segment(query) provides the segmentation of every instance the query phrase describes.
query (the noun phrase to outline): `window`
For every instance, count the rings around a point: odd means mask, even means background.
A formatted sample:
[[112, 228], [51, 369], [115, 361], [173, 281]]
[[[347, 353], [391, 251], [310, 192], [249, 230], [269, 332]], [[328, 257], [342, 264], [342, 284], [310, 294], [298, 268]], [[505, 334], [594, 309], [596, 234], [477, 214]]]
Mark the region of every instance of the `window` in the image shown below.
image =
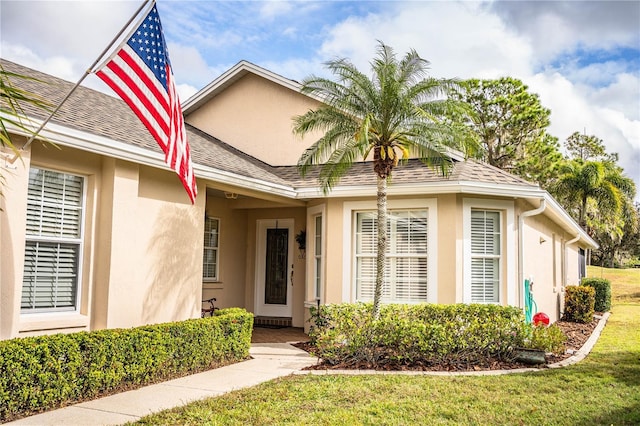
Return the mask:
[[27, 206], [25, 256], [21, 303], [22, 313], [53, 311], [77, 311], [79, 296], [79, 284], [80, 273], [79, 268], [82, 249], [82, 234], [84, 191], [84, 178], [64, 173], [35, 168], [31, 168], [29, 174]]
[[496, 211], [472, 210], [471, 215], [471, 303], [499, 303], [501, 241], [500, 222], [500, 213]]
[[315, 295], [316, 299], [321, 299], [322, 267], [322, 215], [317, 215], [314, 219], [315, 228], [314, 239], [314, 273]]
[[206, 217], [204, 231], [204, 244], [203, 267], [203, 279], [206, 281], [218, 281], [219, 249], [219, 219]]
[[[394, 210], [388, 212], [388, 235], [386, 256], [385, 281], [387, 285], [383, 288], [382, 300], [386, 302], [426, 302], [428, 297], [428, 237], [427, 210]], [[373, 300], [375, 287], [376, 265], [377, 235], [377, 212], [356, 212], [356, 237], [355, 246], [356, 268], [356, 300], [361, 301]]]
[[586, 275], [586, 253], [584, 249], [579, 247], [578, 252], [578, 278], [579, 282], [582, 282], [582, 277], [583, 279]]

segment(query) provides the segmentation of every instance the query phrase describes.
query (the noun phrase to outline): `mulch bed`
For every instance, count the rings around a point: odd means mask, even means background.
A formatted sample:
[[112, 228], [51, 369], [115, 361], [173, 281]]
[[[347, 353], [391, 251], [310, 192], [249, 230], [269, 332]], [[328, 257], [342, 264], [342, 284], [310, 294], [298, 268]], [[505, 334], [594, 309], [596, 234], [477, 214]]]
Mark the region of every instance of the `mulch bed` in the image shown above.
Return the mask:
[[[309, 370], [337, 370], [342, 369], [361, 370], [396, 371], [442, 371], [451, 372], [518, 369], [523, 368], [531, 368], [532, 365], [519, 362], [510, 362], [493, 359], [488, 359], [470, 363], [449, 363], [436, 365], [432, 364], [417, 363], [409, 365], [391, 362], [380, 363], [376, 366], [369, 363], [363, 362], [357, 364], [349, 363], [331, 365], [322, 361], [315, 365], [305, 368]], [[600, 315], [590, 323], [582, 324], [564, 321], [555, 322], [567, 338], [565, 345], [565, 353], [561, 355], [546, 355], [546, 364], [540, 364], [533, 367], [540, 367], [561, 361], [570, 357], [581, 348], [588, 339], [599, 322]], [[313, 346], [309, 341], [293, 344], [297, 347], [313, 354]]]

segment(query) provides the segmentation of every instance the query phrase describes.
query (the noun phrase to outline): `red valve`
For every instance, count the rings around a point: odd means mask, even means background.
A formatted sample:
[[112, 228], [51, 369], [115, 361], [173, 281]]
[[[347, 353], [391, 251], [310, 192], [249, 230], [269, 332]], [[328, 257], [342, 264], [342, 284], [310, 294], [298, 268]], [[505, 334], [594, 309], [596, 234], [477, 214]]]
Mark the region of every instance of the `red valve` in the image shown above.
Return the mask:
[[548, 326], [550, 321], [548, 315], [542, 312], [537, 312], [533, 317], [533, 323], [535, 326], [542, 325]]

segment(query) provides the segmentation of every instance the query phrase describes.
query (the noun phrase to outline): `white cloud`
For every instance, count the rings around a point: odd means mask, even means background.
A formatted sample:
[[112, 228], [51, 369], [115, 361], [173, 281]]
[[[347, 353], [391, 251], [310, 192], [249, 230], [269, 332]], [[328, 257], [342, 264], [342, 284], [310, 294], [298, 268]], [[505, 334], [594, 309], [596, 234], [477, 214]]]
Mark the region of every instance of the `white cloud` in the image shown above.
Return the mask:
[[624, 168], [626, 174], [640, 183], [640, 121], [631, 119], [621, 112], [595, 104], [589, 100], [587, 95], [583, 91], [587, 88], [577, 86], [560, 74], [556, 73], [539, 73], [528, 81], [531, 91], [539, 94], [541, 103], [552, 110], [550, 133], [558, 137], [562, 144], [567, 137], [576, 131], [596, 136], [602, 139], [608, 152], [616, 152], [620, 154], [619, 164]]
[[293, 9], [293, 5], [286, 1], [263, 1], [260, 10], [260, 15], [262, 18], [270, 20], [276, 17], [288, 14]]
[[306, 77], [313, 74], [316, 75], [322, 75], [323, 65], [319, 62], [315, 60], [299, 59], [292, 59], [287, 61], [275, 62], [268, 62], [262, 63], [259, 65], [286, 78], [299, 81]]
[[[619, 152], [621, 164], [640, 186], [640, 78], [637, 55], [640, 44], [640, 2], [568, 1], [486, 1], [482, 2], [396, 1], [370, 3], [303, 1], [288, 2], [184, 1], [161, 1], [158, 7], [161, 15], [181, 98], [184, 102], [198, 87], [203, 87], [243, 58], [289, 78], [299, 80], [311, 74], [328, 75], [322, 62], [339, 57], [348, 57], [362, 71], [368, 72], [379, 39], [392, 46], [399, 56], [412, 48], [431, 63], [431, 74], [436, 77], [487, 78], [510, 76], [521, 79], [552, 112], [551, 133], [563, 140], [572, 132], [585, 130], [604, 140], [609, 150]], [[137, 1], [21, 1], [1, 0], [0, 35], [2, 57], [72, 81], [77, 80], [141, 3]], [[105, 84], [94, 76], [85, 79], [85, 85], [112, 94]]]
[[402, 3], [395, 11], [387, 10], [384, 16], [371, 14], [365, 17], [348, 19], [332, 29], [329, 37], [322, 47], [321, 54], [325, 57], [348, 57], [362, 70], [368, 69], [377, 39], [394, 48], [398, 54], [402, 54], [412, 48], [431, 63], [431, 68], [433, 76], [468, 78], [472, 77], [491, 78], [500, 76], [528, 74], [531, 67], [531, 50], [524, 40], [508, 32], [501, 20], [475, 3], [421, 2]]
[[[400, 55], [412, 48], [431, 62], [432, 74], [439, 77], [492, 78], [511, 76], [520, 79], [529, 86], [531, 92], [539, 94], [542, 104], [552, 110], [550, 133], [559, 138], [562, 143], [573, 131], [586, 131], [604, 140], [608, 150], [620, 153], [620, 164], [628, 175], [640, 184], [639, 107], [640, 87], [639, 76], [625, 72], [627, 63], [611, 61], [584, 66], [577, 62], [568, 62], [559, 68], [547, 67], [547, 71], [535, 72], [540, 66], [540, 55], [547, 59], [575, 45], [578, 39], [599, 46], [630, 42], [629, 32], [613, 30], [616, 24], [607, 13], [599, 28], [594, 12], [603, 8], [586, 7], [592, 12], [577, 13], [578, 22], [572, 22], [569, 13], [575, 11], [577, 5], [554, 4], [547, 11], [529, 2], [506, 3], [508, 7], [516, 11], [520, 5], [537, 13], [531, 16], [524, 14], [516, 17], [503, 13], [499, 15], [494, 4], [437, 2], [410, 2], [388, 9], [383, 13], [349, 18], [332, 27], [319, 53], [322, 58], [347, 57], [361, 70], [367, 72], [378, 39], [393, 47]], [[597, 38], [602, 26], [612, 29], [614, 33]], [[595, 25], [584, 33], [584, 26]]]
[[189, 98], [195, 94], [198, 90], [196, 87], [186, 84], [176, 84], [176, 89], [178, 93], [181, 104], [184, 104]]
[[219, 75], [207, 64], [200, 51], [194, 47], [190, 46], [183, 46], [176, 44], [168, 43], [168, 49], [175, 78], [178, 83], [194, 85], [200, 87], [211, 81]]
[[52, 53], [77, 58], [77, 67], [88, 67], [98, 56], [123, 26], [139, 5], [134, 2], [115, 2], [99, 1], [91, 2], [37, 1], [23, 2], [2, 0], [1, 25], [3, 43], [28, 45], [38, 55], [45, 57]]
[[614, 80], [610, 85], [594, 90], [586, 90], [587, 94], [594, 105], [600, 105], [610, 109], [620, 111], [628, 118], [637, 122], [640, 120], [640, 74], [621, 73], [613, 76]]
[[559, 54], [569, 52], [576, 48], [599, 49], [607, 49], [617, 45], [637, 48], [640, 37], [638, 26], [640, 19], [640, 3], [635, 1], [496, 1], [488, 4], [488, 9], [500, 16], [510, 28], [528, 38], [537, 58], [541, 62], [552, 60]]

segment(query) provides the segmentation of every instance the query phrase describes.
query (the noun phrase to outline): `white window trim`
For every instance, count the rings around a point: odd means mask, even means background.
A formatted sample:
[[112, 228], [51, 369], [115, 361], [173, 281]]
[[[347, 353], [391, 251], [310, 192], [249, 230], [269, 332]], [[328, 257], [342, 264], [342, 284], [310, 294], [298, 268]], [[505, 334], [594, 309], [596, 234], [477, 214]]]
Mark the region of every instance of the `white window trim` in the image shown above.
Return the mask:
[[[428, 256], [427, 261], [428, 274], [427, 303], [438, 303], [438, 273], [437, 269], [438, 247], [437, 198], [428, 199], [418, 199], [388, 200], [387, 205], [388, 210], [427, 210], [428, 231], [427, 242], [427, 250]], [[373, 210], [377, 212], [377, 200], [345, 202], [343, 206], [343, 257], [342, 302], [348, 303], [356, 301], [355, 256], [355, 235], [353, 231], [356, 227], [356, 220], [355, 213], [359, 211], [368, 211]]]
[[[64, 310], [62, 311], [45, 309], [24, 311], [20, 308], [20, 317], [33, 318], [46, 316], [48, 318], [54, 316], [62, 318], [81, 313], [83, 292], [84, 277], [83, 273], [85, 241], [86, 215], [86, 207], [88, 192], [87, 186], [88, 180], [88, 176], [84, 174], [46, 167], [42, 167], [35, 164], [31, 164], [27, 173], [27, 180], [29, 180], [30, 170], [35, 168], [36, 169], [76, 176], [82, 178], [82, 196], [80, 220], [80, 237], [72, 239], [65, 239], [37, 236], [29, 235], [26, 231], [26, 220], [25, 223], [25, 235], [24, 245], [28, 241], [59, 242], [71, 242], [78, 245], [78, 258], [75, 309]], [[20, 283], [20, 292], [22, 292], [22, 287], [23, 283]], [[25, 259], [23, 257], [23, 269]]]
[[[322, 235], [321, 236], [321, 249], [320, 288], [320, 304], [324, 303], [326, 287], [325, 283], [326, 247], [327, 234], [326, 219], [326, 205], [322, 204], [307, 209], [307, 254], [307, 269], [310, 273], [306, 275], [308, 280], [307, 293], [309, 297], [308, 302], [316, 305], [315, 294], [315, 217], [321, 216]], [[313, 233], [308, 231], [313, 229]], [[314, 237], [313, 242], [310, 238]]]
[[[515, 275], [516, 267], [516, 258], [515, 217], [513, 201], [467, 198], [463, 200], [463, 256], [464, 262], [462, 303], [471, 303], [471, 209], [499, 211], [501, 220], [502, 245], [501, 256], [501, 265], [500, 269], [501, 275], [499, 286], [499, 303], [517, 306], [517, 291]], [[501, 274], [506, 263], [506, 274]], [[503, 289], [506, 279], [506, 295]]]
[[[206, 279], [203, 275], [202, 279], [204, 283], [220, 283], [220, 256], [221, 236], [222, 232], [221, 231], [221, 219], [217, 217], [207, 217], [207, 219], [212, 219], [218, 221], [218, 242], [216, 250], [216, 263], [215, 278], [207, 277]], [[203, 240], [203, 251], [206, 250], [206, 247]], [[203, 261], [203, 272], [204, 270], [204, 259]]]

